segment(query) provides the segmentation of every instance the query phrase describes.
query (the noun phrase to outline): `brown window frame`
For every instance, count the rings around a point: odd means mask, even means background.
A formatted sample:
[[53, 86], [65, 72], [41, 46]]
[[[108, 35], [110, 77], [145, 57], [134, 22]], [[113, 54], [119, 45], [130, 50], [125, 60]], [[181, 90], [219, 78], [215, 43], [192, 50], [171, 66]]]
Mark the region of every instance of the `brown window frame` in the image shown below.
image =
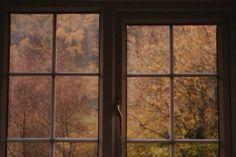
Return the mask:
[[[225, 38], [224, 33], [226, 30], [224, 21], [224, 17], [218, 17], [217, 14], [211, 12], [197, 13], [194, 17], [192, 12], [186, 12], [183, 14], [176, 12], [172, 12], [164, 13], [160, 12], [154, 13], [149, 13], [137, 12], [133, 13], [127, 12], [129, 13], [122, 13], [118, 15], [118, 20], [119, 22], [117, 32], [118, 39], [124, 39], [119, 41], [116, 47], [118, 67], [117, 70], [117, 74], [119, 82], [116, 87], [117, 91], [117, 98], [122, 100], [121, 107], [123, 115], [127, 114], [126, 98], [127, 93], [126, 90], [127, 86], [126, 81], [126, 77], [134, 77], [127, 73], [126, 66], [126, 25], [191, 25], [216, 25], [217, 27], [217, 46], [218, 52], [217, 56], [218, 60], [218, 74], [179, 74], [169, 74], [169, 77], [177, 77], [214, 76], [218, 77], [219, 99], [219, 137], [219, 141], [220, 157], [228, 156], [229, 148], [224, 147], [225, 143], [230, 143], [225, 138], [229, 132], [228, 128], [230, 124], [228, 123], [230, 118], [229, 115], [225, 114], [230, 112], [229, 102], [229, 98], [227, 92], [229, 89], [229, 85], [227, 80], [228, 76], [226, 64], [227, 64], [227, 51], [220, 40]], [[123, 128], [123, 135], [119, 151], [118, 152], [119, 155], [126, 156], [126, 142], [142, 142], [140, 141], [131, 141], [127, 140], [126, 133], [126, 117], [128, 116], [124, 116]], [[210, 140], [195, 140], [178, 140], [176, 141], [172, 139], [169, 141], [156, 141], [148, 140], [143, 142], [148, 143], [167, 143], [171, 144], [180, 142], [213, 143], [218, 143], [218, 141]], [[157, 74], [155, 75], [149, 75], [149, 77], [154, 77], [159, 75]], [[136, 77], [145, 76], [142, 74], [140, 75], [136, 75]], [[173, 153], [170, 149], [170, 154]], [[168, 18], [162, 18], [166, 16]], [[207, 17], [204, 15], [208, 15]]]
[[219, 122], [220, 120], [220, 157], [233, 157], [236, 153], [236, 135], [232, 133], [236, 130], [235, 120], [236, 116], [236, 107], [232, 104], [236, 102], [235, 94], [236, 90], [236, 71], [233, 66], [233, 62], [236, 57], [235, 52], [236, 50], [234, 42], [236, 41], [236, 30], [232, 30], [236, 24], [232, 21], [236, 16], [233, 12], [233, 5], [229, 4], [224, 4], [205, 3], [201, 2], [197, 3], [185, 2], [181, 3], [175, 2], [162, 2], [154, 1], [146, 2], [142, 1], [133, 3], [121, 0], [114, 2], [104, 2], [101, 0], [85, 2], [75, 1], [71, 0], [66, 2], [62, 0], [57, 3], [42, 0], [41, 2], [25, 1], [19, 2], [13, 0], [11, 1], [3, 1], [0, 5], [0, 17], [1, 21], [0, 30], [0, 48], [1, 52], [0, 56], [1, 60], [0, 71], [0, 87], [1, 91], [0, 104], [0, 134], [1, 138], [0, 145], [0, 157], [6, 157], [6, 141], [8, 82], [8, 65], [10, 13], [66, 13], [95, 12], [100, 14], [100, 91], [100, 103], [99, 120], [100, 124], [99, 131], [99, 157], [125, 157], [125, 135], [120, 139], [115, 131], [118, 124], [115, 117], [114, 106], [116, 98], [121, 99], [122, 109], [123, 114], [125, 114], [125, 100], [122, 98], [126, 92], [124, 90], [125, 84], [123, 80], [125, 62], [121, 52], [124, 52], [124, 40], [125, 33], [123, 28], [125, 23], [136, 22], [153, 23], [153, 19], [162, 19], [164, 23], [173, 24], [205, 24], [209, 23], [217, 24], [219, 30], [218, 34], [220, 41], [218, 41], [219, 75], [219, 84], [220, 92], [219, 97], [222, 102], [219, 109], [220, 113]]
[[[52, 17], [52, 60], [51, 58], [52, 66], [52, 71], [50, 72], [11, 72], [9, 66], [8, 69], [8, 83], [11, 76], [21, 76], [25, 77], [30, 76], [34, 76], [38, 77], [42, 76], [46, 76], [51, 78], [50, 84], [51, 86], [51, 99], [50, 106], [49, 117], [50, 125], [49, 123], [50, 131], [50, 136], [45, 138], [36, 138], [32, 137], [28, 138], [16, 137], [6, 137], [6, 142], [9, 143], [28, 143], [26, 142], [32, 143], [36, 142], [45, 143], [45, 142], [49, 143], [50, 147], [49, 156], [55, 156], [56, 142], [58, 143], [62, 142], [75, 143], [90, 143], [97, 144], [97, 147], [99, 147], [98, 138], [99, 137], [97, 137], [93, 138], [74, 138], [60, 137], [56, 137], [55, 129], [56, 125], [56, 119], [55, 121], [56, 116], [56, 112], [55, 110], [56, 102], [55, 104], [56, 98], [56, 77], [62, 76], [63, 77], [67, 76], [70, 77], [81, 77], [79, 76], [88, 77], [97, 77], [98, 81], [98, 91], [100, 91], [100, 88], [99, 83], [101, 82], [100, 75], [100, 62], [99, 64], [100, 58], [100, 44], [98, 48], [99, 49], [98, 56], [99, 61], [98, 62], [98, 72], [57, 72], [56, 69], [56, 51], [57, 25], [58, 15], [61, 15], [57, 13], [43, 13], [42, 11], [41, 15], [44, 14], [51, 15]], [[11, 15], [24, 14], [29, 14], [27, 13], [10, 13], [8, 18], [11, 18]], [[100, 92], [98, 92], [98, 111], [99, 111], [100, 104], [99, 100], [100, 94]], [[88, 14], [95, 14], [99, 16], [99, 12], [88, 12]], [[87, 12], [77, 12], [76, 14], [82, 15], [83, 14], [87, 14]], [[99, 136], [99, 129], [98, 131], [99, 125], [97, 129], [98, 133], [98, 136]], [[10, 53], [10, 47], [9, 49], [9, 55]], [[98, 118], [100, 114], [98, 112], [98, 116]], [[100, 22], [99, 24], [99, 28], [100, 26]], [[9, 62], [10, 58], [8, 58]]]

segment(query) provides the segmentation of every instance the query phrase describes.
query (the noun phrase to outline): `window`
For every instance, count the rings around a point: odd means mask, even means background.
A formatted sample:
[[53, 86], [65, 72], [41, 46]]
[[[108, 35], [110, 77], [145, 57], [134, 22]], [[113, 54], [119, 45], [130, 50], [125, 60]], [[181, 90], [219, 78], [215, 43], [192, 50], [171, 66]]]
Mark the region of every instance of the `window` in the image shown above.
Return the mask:
[[124, 2], [95, 2], [72, 2], [66, 5], [59, 3], [56, 7], [44, 2], [39, 6], [25, 2], [20, 3], [27, 8], [12, 7], [13, 2], [5, 4], [8, 9], [4, 11], [0, 35], [2, 32], [1, 47], [1, 93], [0, 146], [0, 156], [7, 157], [145, 157], [153, 156], [170, 157], [233, 157], [233, 143], [231, 131], [233, 121], [230, 109], [232, 105], [229, 99], [234, 95], [230, 90], [230, 72], [231, 64], [227, 64], [231, 56], [229, 48], [230, 36], [228, 18], [230, 11], [221, 13], [220, 6], [213, 11], [207, 7], [202, 10], [187, 10], [196, 7], [192, 4], [175, 8], [167, 5], [167, 9], [153, 6], [159, 2], [138, 2], [129, 6]]
[[98, 108], [99, 72], [99, 14], [11, 14], [11, 41], [10, 52], [9, 83], [8, 119], [7, 150], [7, 156], [35, 156], [42, 157], [55, 156], [59, 157], [70, 156], [97, 156], [98, 126]]
[[128, 25], [126, 29], [127, 31], [127, 144], [127, 155], [131, 157], [138, 156], [175, 156], [179, 157], [186, 156], [218, 156], [219, 152], [218, 145], [218, 123], [217, 68], [216, 39], [217, 29], [215, 25], [171, 25], [167, 26], [155, 25]]
[[116, 53], [117, 75], [116, 90], [117, 97], [121, 97], [122, 127], [121, 143], [118, 143], [118, 156], [126, 156], [130, 157], [137, 156], [175, 156], [179, 157], [188, 156], [228, 156], [222, 149], [224, 139], [223, 135], [225, 131], [222, 125], [227, 124], [223, 115], [222, 111], [227, 112], [225, 106], [227, 101], [223, 95], [227, 93], [224, 89], [227, 85], [224, 82], [223, 76], [227, 76], [225, 69], [227, 67], [222, 67], [223, 59], [226, 54], [221, 47], [222, 31], [223, 26], [215, 19], [209, 19], [199, 14], [194, 18], [189, 19], [188, 15], [180, 15], [169, 13], [165, 14], [141, 13], [121, 13], [117, 15], [117, 27], [116, 38], [121, 39], [116, 46]]

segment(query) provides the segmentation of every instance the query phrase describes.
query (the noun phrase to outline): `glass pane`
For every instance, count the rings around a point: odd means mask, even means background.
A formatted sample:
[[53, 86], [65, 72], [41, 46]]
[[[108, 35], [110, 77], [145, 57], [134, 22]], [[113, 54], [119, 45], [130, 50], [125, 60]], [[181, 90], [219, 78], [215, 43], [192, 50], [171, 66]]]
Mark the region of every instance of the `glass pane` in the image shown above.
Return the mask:
[[55, 156], [58, 157], [97, 157], [97, 144], [95, 143], [57, 143], [56, 145], [56, 149]]
[[46, 72], [51, 70], [51, 61], [52, 39], [52, 15], [44, 14], [11, 14], [11, 34], [10, 57], [10, 72]]
[[98, 72], [99, 52], [99, 14], [59, 14], [57, 17], [57, 71], [64, 72]]
[[168, 26], [127, 26], [127, 59], [128, 73], [164, 73], [168, 72], [169, 66], [169, 33]]
[[208, 72], [216, 72], [216, 59], [217, 55], [216, 40], [216, 26], [203, 25], [201, 26], [174, 26], [174, 30], [173, 28], [174, 34], [174, 69], [176, 73], [181, 72], [191, 72], [195, 73]]
[[217, 93], [217, 80], [214, 78], [175, 78], [174, 83], [174, 102], [175, 124], [175, 134], [177, 138], [203, 139], [206, 138], [218, 138], [218, 116]]
[[7, 146], [7, 157], [49, 157], [49, 155], [50, 145], [47, 143], [8, 143]]
[[127, 156], [130, 157], [169, 157], [169, 145], [165, 144], [150, 144], [144, 143], [146, 144], [138, 143], [129, 143], [127, 146]]
[[169, 78], [128, 78], [128, 86], [127, 115], [127, 130], [128, 138], [168, 138], [169, 136], [168, 130], [169, 124]]
[[175, 151], [175, 156], [178, 157], [219, 157], [219, 146], [216, 144], [176, 144]]
[[98, 77], [71, 77], [57, 77], [56, 80], [56, 136], [61, 137], [72, 137], [76, 138], [85, 137], [97, 137], [98, 127]]
[[20, 138], [29, 137], [49, 137], [49, 114], [50, 110], [51, 92], [51, 77], [37, 77], [25, 76], [27, 77], [22, 76], [16, 77], [10, 77], [9, 98], [9, 104], [8, 111], [9, 109], [8, 119], [8, 137], [22, 137]]

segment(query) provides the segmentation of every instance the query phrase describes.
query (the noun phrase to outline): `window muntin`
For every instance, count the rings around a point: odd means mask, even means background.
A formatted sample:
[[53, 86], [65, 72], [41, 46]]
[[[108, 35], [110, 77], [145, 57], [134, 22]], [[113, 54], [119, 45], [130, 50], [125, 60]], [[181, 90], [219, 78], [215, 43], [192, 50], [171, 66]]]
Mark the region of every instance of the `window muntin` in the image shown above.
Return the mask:
[[[8, 117], [7, 156], [22, 156], [49, 157], [66, 155], [67, 156], [97, 156], [98, 152], [98, 123], [99, 67], [99, 14], [79, 13], [77, 14], [11, 14], [11, 43], [10, 47], [9, 88]], [[16, 111], [20, 109], [24, 111]], [[60, 68], [65, 66], [65, 69]]]
[[[126, 25], [127, 37], [127, 133], [127, 157], [140, 156], [146, 156], [143, 154], [148, 154], [151, 156], [182, 156], [184, 155], [191, 156], [195, 155], [200, 156], [219, 156], [218, 115], [218, 83], [217, 64], [216, 33], [217, 35], [216, 25], [140, 25]], [[165, 80], [166, 86], [160, 81], [155, 80]], [[167, 33], [159, 28], [167, 28]], [[167, 46], [167, 53], [162, 49]], [[158, 44], [164, 41], [166, 41], [166, 44]], [[139, 70], [133, 71], [138, 66]], [[137, 62], [137, 58], [143, 62]], [[166, 67], [169, 70], [163, 71]], [[155, 51], [160, 53], [151, 53]], [[140, 50], [148, 50], [146, 52]], [[166, 146], [169, 147], [168, 152]], [[169, 56], [168, 60], [165, 59]], [[153, 69], [150, 70], [149, 66]], [[132, 133], [137, 132], [137, 134]]]

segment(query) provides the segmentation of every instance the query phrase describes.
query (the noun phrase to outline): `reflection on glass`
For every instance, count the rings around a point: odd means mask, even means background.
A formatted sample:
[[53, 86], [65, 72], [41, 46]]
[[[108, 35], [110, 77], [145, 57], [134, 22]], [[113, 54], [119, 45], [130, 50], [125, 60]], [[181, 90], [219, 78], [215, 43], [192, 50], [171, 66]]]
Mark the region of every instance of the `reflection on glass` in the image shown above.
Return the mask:
[[49, 137], [49, 114], [50, 110], [51, 92], [51, 84], [50, 86], [51, 81], [50, 77], [42, 77], [20, 76], [15, 77], [11, 76], [10, 79], [9, 95], [8, 120], [8, 137], [22, 137], [20, 138], [29, 137]]
[[175, 156], [178, 157], [219, 157], [219, 146], [216, 144], [176, 144], [175, 147]]
[[215, 78], [198, 78], [175, 78], [174, 85], [174, 97], [175, 129], [175, 133], [177, 138], [203, 139], [206, 138], [218, 138], [218, 116], [217, 93], [217, 82]]
[[190, 72], [194, 73], [207, 72], [216, 72], [216, 60], [217, 54], [216, 56], [217, 51], [216, 44], [216, 26], [212, 25], [211, 26], [207, 25], [202, 25], [197, 26], [174, 26], [173, 32], [174, 34], [174, 69], [176, 73], [181, 72]]
[[127, 144], [127, 157], [169, 157], [169, 145], [165, 144], [157, 144], [137, 143], [131, 143]]
[[168, 26], [127, 26], [127, 63], [128, 73], [164, 73], [168, 72], [169, 66], [169, 48], [168, 35], [169, 33]]
[[10, 56], [10, 72], [43, 72], [47, 71], [47, 72], [51, 70], [51, 61], [52, 39], [52, 15], [46, 14], [11, 14], [11, 33]]
[[127, 130], [128, 138], [168, 138], [169, 136], [168, 130], [169, 126], [169, 87], [169, 79], [165, 78], [142, 78], [128, 78], [128, 89], [127, 112]]
[[99, 50], [99, 14], [61, 14], [57, 16], [57, 71], [64, 72], [98, 72]]
[[7, 146], [7, 156], [10, 157], [49, 157], [49, 153], [50, 147], [48, 143], [8, 143]]
[[57, 77], [56, 80], [56, 136], [61, 137], [73, 137], [77, 138], [86, 137], [97, 137], [98, 125], [98, 77], [79, 77], [75, 76], [69, 77], [63, 76], [65, 77]]
[[56, 149], [55, 156], [58, 157], [97, 157], [97, 144], [95, 143], [57, 143], [56, 145]]

